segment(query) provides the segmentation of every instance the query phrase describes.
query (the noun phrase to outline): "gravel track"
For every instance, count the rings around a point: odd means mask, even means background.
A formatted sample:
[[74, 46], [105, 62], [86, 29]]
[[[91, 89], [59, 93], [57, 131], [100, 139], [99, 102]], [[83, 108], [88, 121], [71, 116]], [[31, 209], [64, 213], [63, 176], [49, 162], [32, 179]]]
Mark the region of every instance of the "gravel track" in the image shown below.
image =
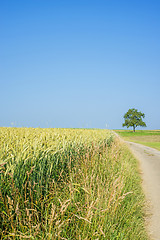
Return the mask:
[[160, 240], [160, 151], [154, 149], [143, 145], [131, 142], [126, 142], [129, 146], [131, 150], [140, 163], [140, 167], [142, 175], [144, 192], [145, 192], [147, 200], [148, 205], [147, 210], [147, 216], [146, 223], [147, 221], [147, 226], [151, 239], [156, 240]]

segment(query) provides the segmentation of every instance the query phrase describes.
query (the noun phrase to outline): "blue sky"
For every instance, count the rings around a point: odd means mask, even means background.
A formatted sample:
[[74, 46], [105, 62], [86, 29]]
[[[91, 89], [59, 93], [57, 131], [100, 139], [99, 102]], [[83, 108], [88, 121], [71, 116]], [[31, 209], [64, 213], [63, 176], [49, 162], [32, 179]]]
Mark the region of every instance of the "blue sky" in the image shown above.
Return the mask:
[[136, 0], [132, 1], [122, 0], [79, 0], [75, 1], [67, 0], [23, 0], [1, 0], [0, 5], [0, 109], [1, 114], [0, 121], [0, 126], [33, 127], [61, 127], [104, 128], [117, 129], [122, 128], [123, 118], [124, 113], [130, 108], [136, 108], [146, 114], [145, 120], [149, 129], [160, 129], [160, 123], [160, 13], [160, 1]]

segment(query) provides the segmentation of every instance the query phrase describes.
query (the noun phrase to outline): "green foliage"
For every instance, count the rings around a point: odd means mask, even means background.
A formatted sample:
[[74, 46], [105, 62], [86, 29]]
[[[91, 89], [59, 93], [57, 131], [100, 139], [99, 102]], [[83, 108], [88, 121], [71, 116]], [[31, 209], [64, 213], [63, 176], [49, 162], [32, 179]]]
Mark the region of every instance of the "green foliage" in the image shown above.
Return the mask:
[[138, 112], [138, 110], [134, 108], [130, 109], [129, 109], [127, 113], [125, 113], [124, 118], [125, 121], [122, 126], [124, 127], [124, 126], [128, 127], [126, 128], [133, 127], [133, 131], [135, 132], [135, 128], [138, 126], [146, 127], [146, 123], [141, 119], [145, 117], [145, 114], [140, 112]]

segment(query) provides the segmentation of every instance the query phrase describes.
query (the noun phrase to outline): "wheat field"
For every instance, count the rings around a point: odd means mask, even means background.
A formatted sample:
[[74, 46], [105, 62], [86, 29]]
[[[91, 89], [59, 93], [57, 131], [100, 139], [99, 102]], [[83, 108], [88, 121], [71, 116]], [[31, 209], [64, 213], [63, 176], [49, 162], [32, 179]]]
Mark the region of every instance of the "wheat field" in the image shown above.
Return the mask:
[[117, 139], [112, 132], [108, 130], [84, 129], [57, 129], [25, 128], [0, 128], [0, 235], [1, 239], [44, 239], [48, 240], [57, 239], [119, 239], [147, 239], [144, 224], [144, 196], [141, 187], [141, 180], [138, 171], [138, 166], [136, 161], [126, 146]]

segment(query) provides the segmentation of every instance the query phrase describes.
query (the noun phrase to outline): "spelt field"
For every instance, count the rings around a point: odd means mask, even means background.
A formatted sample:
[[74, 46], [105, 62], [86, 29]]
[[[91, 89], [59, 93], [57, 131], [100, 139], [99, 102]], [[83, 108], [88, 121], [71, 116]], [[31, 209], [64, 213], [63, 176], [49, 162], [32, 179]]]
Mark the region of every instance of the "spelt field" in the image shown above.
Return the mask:
[[115, 239], [122, 240], [135, 239], [148, 240], [144, 226], [144, 196], [141, 187], [141, 180], [138, 171], [137, 162], [124, 144], [118, 140], [109, 130], [65, 129], [0, 128], [0, 239], [43, 239], [47, 240], [58, 239], [82, 240], [95, 239]]

